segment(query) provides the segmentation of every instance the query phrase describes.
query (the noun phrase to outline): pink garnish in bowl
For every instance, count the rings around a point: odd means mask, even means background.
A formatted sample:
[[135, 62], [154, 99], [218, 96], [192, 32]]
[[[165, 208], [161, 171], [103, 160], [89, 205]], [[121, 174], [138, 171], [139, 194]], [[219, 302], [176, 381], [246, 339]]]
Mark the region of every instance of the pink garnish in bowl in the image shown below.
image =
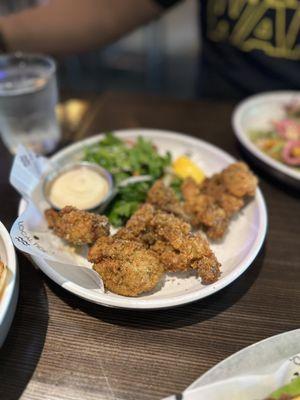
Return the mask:
[[279, 121], [274, 121], [273, 124], [279, 135], [288, 140], [296, 140], [300, 139], [300, 124], [294, 120], [288, 119], [283, 119]]
[[283, 149], [282, 155], [284, 162], [285, 162], [290, 165], [295, 166], [300, 166], [300, 140], [289, 140], [285, 145]]

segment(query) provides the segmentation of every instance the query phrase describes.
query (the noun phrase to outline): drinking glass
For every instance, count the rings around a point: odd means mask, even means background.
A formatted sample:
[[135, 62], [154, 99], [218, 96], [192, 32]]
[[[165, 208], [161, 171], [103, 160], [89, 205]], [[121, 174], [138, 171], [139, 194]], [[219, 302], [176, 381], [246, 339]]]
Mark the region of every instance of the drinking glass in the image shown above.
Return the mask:
[[3, 141], [11, 152], [15, 153], [19, 142], [38, 153], [47, 153], [53, 151], [60, 139], [60, 130], [56, 116], [55, 109], [58, 99], [58, 95], [56, 77], [56, 66], [53, 59], [46, 56], [31, 54], [16, 53], [14, 54], [0, 55], [0, 133]]

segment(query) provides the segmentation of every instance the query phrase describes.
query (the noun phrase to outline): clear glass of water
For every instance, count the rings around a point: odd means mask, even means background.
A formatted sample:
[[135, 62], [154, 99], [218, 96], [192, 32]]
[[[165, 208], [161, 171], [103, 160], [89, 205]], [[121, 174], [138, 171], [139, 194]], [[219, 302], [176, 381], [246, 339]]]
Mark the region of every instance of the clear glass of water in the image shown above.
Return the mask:
[[16, 54], [0, 55], [0, 133], [3, 141], [11, 152], [15, 153], [20, 143], [39, 153], [45, 154], [54, 150], [61, 137], [60, 130], [56, 116], [55, 109], [58, 99], [58, 95], [56, 77], [56, 65], [52, 58], [40, 55], [17, 53]]

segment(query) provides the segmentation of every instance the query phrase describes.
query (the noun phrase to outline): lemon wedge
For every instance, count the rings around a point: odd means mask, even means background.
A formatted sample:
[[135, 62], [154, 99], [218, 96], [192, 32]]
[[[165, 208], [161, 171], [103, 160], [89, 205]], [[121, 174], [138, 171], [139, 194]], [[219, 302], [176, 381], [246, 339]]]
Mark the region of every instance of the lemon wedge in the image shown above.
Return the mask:
[[172, 166], [173, 166], [174, 173], [179, 177], [183, 179], [189, 177], [193, 178], [197, 183], [201, 183], [205, 179], [205, 175], [203, 171], [190, 159], [186, 156], [180, 156], [174, 161]]

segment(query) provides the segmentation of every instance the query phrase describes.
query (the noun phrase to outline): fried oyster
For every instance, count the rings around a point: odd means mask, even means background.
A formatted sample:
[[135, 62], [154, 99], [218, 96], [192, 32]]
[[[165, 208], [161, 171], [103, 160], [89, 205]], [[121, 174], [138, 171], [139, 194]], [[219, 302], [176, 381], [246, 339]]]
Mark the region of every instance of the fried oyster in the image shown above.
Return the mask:
[[208, 236], [213, 239], [221, 238], [224, 234], [228, 226], [231, 217], [243, 207], [247, 198], [254, 196], [257, 186], [258, 180], [245, 163], [238, 162], [231, 165], [218, 174], [213, 175], [211, 178], [207, 178], [200, 186], [192, 178], [187, 178], [182, 185], [182, 191], [184, 199], [184, 210], [191, 218], [191, 222], [194, 227], [203, 227]]
[[88, 257], [89, 261], [93, 263], [93, 268], [102, 278], [105, 288], [117, 294], [127, 296], [136, 296], [154, 289], [161, 279], [164, 273], [164, 268], [156, 255], [153, 251], [146, 248], [143, 244], [136, 241], [125, 240], [115, 237], [101, 237], [97, 241], [90, 249]]
[[115, 236], [120, 239], [140, 242], [157, 254], [166, 271], [185, 271], [189, 269], [193, 269], [197, 271], [202, 280], [202, 284], [210, 284], [216, 281], [220, 275], [220, 265], [214, 254], [211, 250], [207, 241], [201, 234], [191, 234], [191, 225], [173, 215], [156, 209], [152, 204], [145, 204], [130, 218], [125, 227], [120, 229]]
[[108, 219], [104, 216], [98, 215], [77, 209], [71, 206], [67, 206], [59, 211], [52, 209], [45, 210], [45, 215], [49, 228], [58, 236], [75, 245], [93, 244], [99, 237], [108, 236], [109, 234], [109, 226]]
[[180, 218], [181, 218], [187, 221], [188, 217], [184, 211], [183, 206], [182, 206], [173, 189], [164, 184], [163, 180], [157, 180], [150, 189], [147, 195], [147, 202], [151, 204], [156, 207], [156, 208], [166, 212], [171, 213]]

